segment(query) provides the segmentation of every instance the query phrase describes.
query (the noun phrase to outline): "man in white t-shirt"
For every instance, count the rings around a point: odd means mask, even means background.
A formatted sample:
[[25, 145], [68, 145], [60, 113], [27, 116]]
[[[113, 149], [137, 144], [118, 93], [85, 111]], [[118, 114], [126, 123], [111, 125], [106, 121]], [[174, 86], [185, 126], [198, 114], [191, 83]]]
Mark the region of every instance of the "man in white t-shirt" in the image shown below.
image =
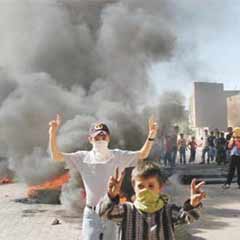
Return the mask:
[[204, 129], [204, 136], [202, 138], [203, 143], [202, 154], [202, 162], [201, 160], [200, 164], [205, 164], [205, 156], [207, 153], [207, 163], [209, 163], [210, 156], [209, 151], [209, 144], [208, 137], [209, 139], [208, 129]]
[[149, 118], [149, 133], [146, 141], [142, 148], [138, 151], [128, 151], [116, 149], [110, 150], [108, 147], [110, 139], [110, 132], [106, 124], [99, 122], [92, 125], [89, 131], [89, 141], [92, 145], [92, 151], [78, 151], [74, 153], [62, 153], [59, 149], [57, 143], [57, 132], [61, 123], [59, 115], [57, 115], [56, 119], [49, 123], [49, 141], [52, 158], [57, 161], [64, 161], [79, 171], [82, 177], [85, 186], [87, 199], [86, 200], [86, 206], [84, 210], [82, 232], [81, 240], [112, 240], [116, 239], [116, 235], [115, 226], [109, 221], [105, 221], [99, 218], [99, 217], [95, 212], [95, 207], [100, 199], [102, 198], [107, 190], [106, 188], [108, 180], [115, 168], [117, 167], [121, 170], [127, 167], [134, 166], [137, 160], [143, 160], [147, 158], [153, 145], [153, 142], [156, 136], [158, 128], [157, 124], [153, 118]]

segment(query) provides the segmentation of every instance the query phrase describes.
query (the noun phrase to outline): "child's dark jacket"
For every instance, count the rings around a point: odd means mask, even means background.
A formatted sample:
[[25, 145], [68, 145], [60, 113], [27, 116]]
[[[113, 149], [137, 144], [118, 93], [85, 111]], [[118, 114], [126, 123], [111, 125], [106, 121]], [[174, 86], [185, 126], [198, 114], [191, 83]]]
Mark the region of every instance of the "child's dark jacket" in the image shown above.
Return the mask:
[[190, 200], [186, 201], [183, 207], [176, 206], [175, 204], [167, 204], [160, 210], [154, 213], [144, 213], [140, 211], [135, 208], [134, 204], [128, 202], [126, 203], [120, 204], [118, 198], [112, 200], [106, 195], [102, 201], [98, 204], [97, 211], [100, 216], [113, 221], [119, 226], [119, 233], [118, 240], [175, 240], [174, 225], [181, 224], [187, 224], [191, 223], [199, 218], [199, 208], [193, 208], [190, 204]]

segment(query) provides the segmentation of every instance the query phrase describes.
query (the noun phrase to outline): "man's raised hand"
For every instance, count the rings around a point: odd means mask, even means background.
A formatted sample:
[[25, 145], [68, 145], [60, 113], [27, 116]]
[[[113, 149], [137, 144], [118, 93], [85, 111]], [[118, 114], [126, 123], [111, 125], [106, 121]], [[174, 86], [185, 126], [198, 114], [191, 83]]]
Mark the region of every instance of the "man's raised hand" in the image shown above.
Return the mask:
[[157, 134], [158, 129], [158, 125], [156, 120], [155, 119], [153, 115], [149, 118], [148, 124], [149, 128], [149, 133], [148, 137], [151, 138], [155, 138]]
[[61, 119], [59, 114], [57, 114], [55, 119], [49, 122], [49, 134], [50, 134], [54, 131], [56, 132], [59, 128], [61, 124]]

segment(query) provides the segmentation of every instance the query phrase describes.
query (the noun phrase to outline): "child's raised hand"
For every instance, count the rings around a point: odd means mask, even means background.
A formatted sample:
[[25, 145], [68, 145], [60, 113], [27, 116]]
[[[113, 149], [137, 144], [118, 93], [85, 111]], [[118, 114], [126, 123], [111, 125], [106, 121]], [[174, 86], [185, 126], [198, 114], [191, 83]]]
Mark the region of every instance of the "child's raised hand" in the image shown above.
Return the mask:
[[126, 172], [122, 171], [119, 177], [119, 170], [117, 167], [115, 170], [115, 174], [109, 178], [108, 185], [108, 196], [112, 199], [116, 197], [120, 194], [120, 191], [123, 180], [125, 173]]
[[201, 183], [196, 184], [196, 179], [193, 179], [191, 183], [191, 195], [190, 202], [193, 207], [195, 207], [199, 205], [204, 198], [206, 198], [206, 194], [203, 190], [202, 192], [202, 188], [205, 184], [206, 183], [204, 181], [199, 182]]

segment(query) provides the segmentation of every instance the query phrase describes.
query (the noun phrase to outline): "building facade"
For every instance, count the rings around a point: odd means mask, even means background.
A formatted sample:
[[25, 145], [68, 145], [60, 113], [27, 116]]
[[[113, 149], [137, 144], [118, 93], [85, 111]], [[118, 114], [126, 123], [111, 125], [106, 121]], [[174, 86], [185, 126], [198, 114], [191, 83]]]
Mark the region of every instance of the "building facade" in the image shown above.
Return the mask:
[[[192, 118], [193, 126], [198, 132], [206, 127], [210, 130], [217, 128], [222, 131], [226, 131], [228, 126], [233, 126], [237, 120], [228, 120], [233, 118], [236, 119], [236, 117], [229, 117], [233, 115], [235, 106], [237, 105], [237, 101], [240, 101], [240, 98], [232, 97], [240, 93], [240, 91], [234, 91], [224, 90], [224, 86], [222, 83], [202, 82], [194, 82], [193, 88], [192, 107]], [[229, 110], [230, 104], [232, 110]]]
[[234, 127], [239, 127], [240, 125], [240, 94], [233, 96], [227, 98], [227, 107], [228, 113], [227, 111], [228, 117], [228, 125]]

